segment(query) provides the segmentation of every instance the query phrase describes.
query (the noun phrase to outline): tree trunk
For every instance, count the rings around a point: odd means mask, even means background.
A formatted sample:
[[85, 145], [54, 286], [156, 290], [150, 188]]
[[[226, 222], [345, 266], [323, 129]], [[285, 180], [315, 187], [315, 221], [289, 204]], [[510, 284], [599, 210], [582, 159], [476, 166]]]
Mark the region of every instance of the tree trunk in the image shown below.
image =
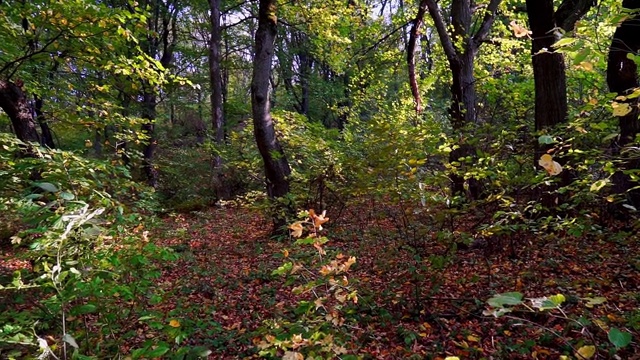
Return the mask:
[[421, 27], [423, 23], [423, 19], [426, 12], [426, 0], [421, 0], [417, 14], [414, 20], [413, 20], [407, 47], [407, 59], [409, 75], [409, 81], [412, 94], [414, 98], [415, 107], [415, 111], [418, 116], [423, 111], [422, 102], [417, 79], [415, 61], [415, 56], [416, 46], [419, 36]]
[[149, 186], [156, 188], [158, 184], [158, 173], [154, 166], [153, 161], [154, 154], [157, 147], [157, 140], [155, 136], [156, 103], [156, 95], [145, 91], [144, 96], [143, 105], [143, 113], [142, 118], [149, 120], [142, 125], [142, 132], [148, 137], [147, 142], [143, 150], [143, 162], [142, 167], [147, 179]]
[[21, 87], [12, 82], [4, 80], [0, 80], [0, 106], [10, 118], [14, 131], [18, 139], [25, 142], [39, 142], [40, 140], [32, 113], [29, 108], [26, 96]]
[[566, 121], [567, 117], [567, 103], [565, 65], [563, 55], [554, 51], [552, 46], [557, 40], [554, 34], [555, 25], [553, 0], [526, 0], [528, 17], [533, 39], [532, 44], [532, 63], [534, 72], [535, 94], [535, 131], [551, 127]]
[[[452, 100], [450, 110], [452, 128], [459, 132], [467, 125], [477, 123], [475, 82], [474, 73], [474, 61], [480, 46], [487, 38], [501, 0], [491, 0], [484, 12], [484, 16], [480, 24], [476, 27], [475, 34], [470, 30], [473, 18], [472, 1], [468, 0], [452, 0], [450, 11], [450, 24], [447, 24], [436, 0], [424, 0], [430, 15], [434, 21], [435, 27], [452, 72], [452, 79], [451, 92]], [[450, 173], [452, 194], [466, 193], [467, 197], [471, 199], [478, 199], [481, 195], [483, 190], [480, 182], [474, 178], [468, 178], [466, 185], [464, 177], [455, 173]], [[467, 144], [459, 143], [457, 149], [451, 152], [449, 158], [450, 163], [458, 162], [461, 157], [476, 157], [476, 150]], [[465, 167], [463, 163], [458, 170], [463, 174]]]
[[[640, 15], [637, 14], [626, 19], [615, 31], [608, 55], [607, 77], [607, 81], [610, 91], [617, 93], [619, 95], [625, 95], [632, 91], [639, 86], [638, 79], [638, 71], [636, 63], [631, 59], [627, 58], [627, 54], [636, 54], [640, 49], [640, 37], [638, 31], [640, 28]], [[617, 146], [618, 149], [633, 141], [640, 130], [640, 124], [638, 120], [639, 111], [637, 98], [626, 101], [631, 105], [632, 111], [619, 119], [620, 129], [620, 134]], [[623, 0], [623, 7], [634, 10], [640, 9], [640, 0]]]
[[[220, 0], [209, 0], [210, 10], [210, 14], [211, 36], [209, 46], [209, 67], [211, 90], [211, 118], [214, 135], [214, 140], [217, 146], [223, 146], [225, 138], [223, 108], [223, 94], [220, 50], [222, 45], [221, 38], [221, 34], [222, 30], [220, 22], [221, 17], [220, 10]], [[229, 198], [231, 194], [224, 180], [224, 175], [222, 172], [223, 161], [221, 156], [216, 155], [213, 160], [213, 180], [217, 198], [222, 199]]]
[[[289, 178], [291, 170], [282, 148], [277, 139], [272, 118], [270, 112], [270, 80], [271, 68], [274, 51], [275, 39], [277, 32], [276, 0], [259, 0], [258, 27], [255, 34], [255, 51], [253, 63], [253, 71], [251, 89], [251, 94], [254, 130], [255, 137], [259, 151], [263, 159], [265, 169], [267, 194], [272, 199], [280, 198], [288, 194], [290, 190]], [[272, 215], [276, 232], [282, 226], [286, 224], [286, 218], [278, 215], [278, 211]]]
[[[609, 51], [607, 71], [607, 83], [611, 91], [621, 95], [627, 95], [639, 86], [637, 64], [631, 59], [627, 58], [627, 54], [637, 54], [640, 49], [640, 38], [637, 33], [640, 28], [640, 16], [636, 12], [634, 16], [627, 18], [615, 31]], [[625, 146], [635, 141], [636, 136], [640, 130], [640, 124], [638, 120], [640, 114], [638, 98], [621, 101], [631, 106], [631, 110], [628, 114], [619, 117], [620, 134], [616, 143], [613, 144], [613, 148], [616, 153], [620, 153]], [[636, 207], [640, 207], [640, 191], [636, 188], [639, 184], [622, 170], [640, 168], [640, 160], [634, 159], [627, 162], [612, 176], [614, 191], [621, 194], [627, 193], [629, 202]], [[640, 0], [624, 0], [622, 4], [625, 9], [640, 10]]]
[[210, 10], [211, 37], [209, 47], [209, 68], [210, 72], [211, 96], [212, 125], [214, 132], [214, 137], [216, 144], [221, 145], [224, 141], [224, 128], [223, 105], [221, 61], [220, 52], [221, 42], [220, 5], [220, 0], [209, 0]]
[[42, 109], [43, 105], [43, 101], [37, 94], [34, 98], [35, 106], [35, 110], [37, 121], [40, 126], [42, 136], [41, 137], [41, 145], [46, 146], [52, 149], [55, 148], [55, 145], [52, 132], [46, 120], [44, 113]]

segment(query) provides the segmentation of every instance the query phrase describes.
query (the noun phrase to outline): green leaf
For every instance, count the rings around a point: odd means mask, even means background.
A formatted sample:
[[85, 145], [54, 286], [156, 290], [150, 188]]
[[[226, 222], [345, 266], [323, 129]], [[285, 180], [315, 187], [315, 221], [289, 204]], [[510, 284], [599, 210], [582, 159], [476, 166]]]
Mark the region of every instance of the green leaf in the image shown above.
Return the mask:
[[93, 313], [97, 310], [97, 306], [93, 304], [85, 304], [83, 305], [77, 306], [72, 309], [72, 313], [77, 315]]
[[210, 355], [212, 351], [202, 346], [197, 346], [190, 349], [188, 355], [205, 358]]
[[53, 193], [58, 191], [57, 187], [54, 185], [50, 183], [46, 182], [41, 182], [43, 183], [35, 183], [35, 185], [46, 192], [49, 192]]
[[169, 347], [163, 344], [161, 344], [156, 347], [156, 348], [151, 350], [144, 353], [145, 357], [151, 358], [155, 358], [160, 357], [169, 351]]
[[293, 267], [293, 263], [292, 262], [288, 262], [278, 267], [278, 269], [272, 271], [272, 275], [285, 275], [289, 273]]
[[554, 48], [558, 48], [562, 47], [567, 46], [575, 42], [577, 40], [574, 38], [564, 38], [562, 39], [561, 39], [555, 43], [553, 45]]
[[517, 305], [522, 303], [523, 294], [518, 292], [510, 292], [506, 293], [500, 294], [495, 295], [486, 302], [493, 307], [504, 307], [504, 305]]
[[538, 138], [539, 145], [540, 144], [551, 144], [555, 142], [555, 141], [552, 136], [547, 135], [543, 135]]
[[77, 349], [79, 348], [79, 347], [76, 341], [70, 334], [66, 333], [62, 338], [63, 341], [69, 344], [73, 347]]
[[631, 343], [632, 336], [630, 333], [621, 331], [616, 328], [611, 328], [608, 334], [608, 338], [611, 343], [618, 349], [623, 348], [627, 346]]
[[597, 192], [609, 183], [609, 179], [602, 179], [597, 181], [591, 185], [590, 190], [592, 192]]
[[64, 200], [70, 201], [75, 199], [75, 195], [69, 192], [65, 191], [64, 191], [60, 193], [60, 198]]
[[589, 308], [593, 308], [596, 304], [597, 305], [604, 303], [607, 299], [604, 297], [597, 297], [591, 298], [587, 297], [582, 299], [588, 302], [584, 305]]

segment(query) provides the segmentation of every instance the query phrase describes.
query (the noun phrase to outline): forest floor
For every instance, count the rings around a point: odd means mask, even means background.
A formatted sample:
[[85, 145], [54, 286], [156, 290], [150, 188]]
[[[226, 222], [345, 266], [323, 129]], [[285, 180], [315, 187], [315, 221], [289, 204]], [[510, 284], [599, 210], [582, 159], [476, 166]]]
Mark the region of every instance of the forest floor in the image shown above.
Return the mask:
[[[447, 356], [457, 356], [461, 359], [557, 359], [564, 354], [575, 360], [577, 350], [585, 345], [597, 345], [596, 358], [640, 359], [640, 243], [636, 233], [579, 237], [560, 234], [535, 235], [531, 234], [485, 240], [477, 246], [453, 248], [450, 240], [437, 239], [436, 232], [430, 236], [400, 237], [409, 227], [394, 219], [396, 212], [363, 205], [342, 212], [328, 223], [324, 233], [330, 240], [324, 247], [328, 251], [358, 258], [349, 273], [350, 285], [357, 289], [359, 301], [350, 320], [348, 350], [370, 359], [443, 359]], [[167, 216], [148, 236], [159, 245], [173, 247], [179, 254], [178, 260], [164, 264], [158, 286], [166, 291], [167, 297], [156, 309], [177, 315], [181, 326], [190, 331], [186, 344], [204, 346], [213, 351], [209, 359], [253, 358], [261, 338], [258, 331], [267, 319], [291, 314], [290, 309], [301, 299], [280, 276], [272, 275], [272, 271], [282, 265], [287, 251], [294, 252], [293, 239], [275, 240], [269, 238], [269, 222], [254, 211], [238, 208], [212, 208], [205, 211]], [[559, 310], [537, 312], [521, 307], [500, 318], [483, 315], [487, 299], [497, 293], [520, 291], [526, 299], [562, 294], [567, 298]], [[606, 336], [612, 326], [633, 335], [631, 344], [617, 351]], [[15, 267], [21, 264], [8, 263], [14, 257], [8, 253], [0, 257], [0, 266]], [[462, 222], [453, 223], [454, 235], [471, 226]], [[137, 346], [136, 341], [130, 341], [124, 353]]]
[[[352, 341], [348, 348], [370, 359], [442, 358], [456, 355], [463, 359], [557, 359], [563, 354], [576, 359], [575, 351], [584, 345], [598, 345], [597, 358], [640, 359], [640, 257], [637, 235], [587, 237], [523, 235], [516, 238], [487, 240], [475, 249], [455, 250], [432, 237], [408, 241], [397, 236], [398, 224], [382, 211], [364, 211], [364, 207], [345, 212], [325, 230], [330, 241], [324, 248], [358, 258], [349, 275], [350, 281], [358, 291], [357, 324], [350, 329]], [[214, 352], [211, 358], [241, 358], [254, 354], [255, 332], [264, 321], [284, 312], [299, 299], [280, 278], [270, 273], [284, 262], [283, 250], [292, 248], [293, 240], [270, 241], [268, 222], [251, 210], [233, 209], [210, 209], [194, 214], [168, 217], [155, 234], [157, 243], [182, 249], [180, 259], [166, 268], [161, 281], [174, 290], [173, 303], [182, 310], [184, 324], [198, 329], [189, 340], [193, 344], [208, 346]], [[542, 313], [522, 308], [498, 319], [483, 315], [487, 300], [495, 293], [521, 291], [526, 299], [561, 294], [567, 298], [561, 309]], [[617, 352], [607, 339], [607, 332], [612, 326], [633, 333], [633, 343]], [[439, 267], [435, 263], [436, 259], [446, 259]], [[607, 298], [598, 300], [591, 304], [588, 299]]]

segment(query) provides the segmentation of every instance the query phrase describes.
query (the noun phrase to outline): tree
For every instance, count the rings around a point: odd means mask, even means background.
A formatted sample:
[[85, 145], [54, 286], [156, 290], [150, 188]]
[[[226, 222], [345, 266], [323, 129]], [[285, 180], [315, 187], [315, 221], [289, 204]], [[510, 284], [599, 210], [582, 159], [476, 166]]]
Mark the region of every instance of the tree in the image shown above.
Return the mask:
[[8, 80], [0, 79], [0, 107], [6, 112], [10, 119], [17, 138], [25, 142], [39, 142], [40, 139], [37, 131], [35, 122], [25, 94], [20, 83], [17, 84]]
[[[638, 80], [638, 72], [637, 63], [628, 55], [636, 55], [640, 49], [640, 38], [637, 31], [640, 27], [640, 16], [638, 12], [640, 9], [640, 0], [623, 0], [622, 7], [635, 11], [632, 15], [628, 16], [618, 27], [615, 32], [609, 49], [607, 71], [607, 81], [610, 91], [614, 92], [621, 96], [629, 95], [640, 86]], [[640, 130], [638, 102], [636, 98], [623, 100], [621, 104], [626, 104], [625, 108], [629, 111], [619, 117], [620, 134], [617, 145], [618, 150], [627, 144], [634, 141], [636, 136]]]
[[[210, 14], [210, 35], [208, 60], [209, 62], [209, 73], [211, 92], [211, 120], [214, 133], [214, 141], [219, 146], [223, 145], [225, 136], [223, 110], [223, 82], [221, 68], [221, 61], [220, 50], [222, 45], [221, 40], [222, 26], [221, 28], [220, 0], [209, 0]], [[226, 198], [230, 195], [226, 185], [223, 180], [222, 167], [222, 156], [216, 155], [213, 162], [215, 186], [218, 198]]]
[[535, 93], [535, 130], [538, 131], [565, 122], [567, 117], [567, 99], [565, 65], [563, 55], [553, 49], [553, 44], [558, 40], [559, 28], [567, 32], [573, 31], [576, 22], [592, 7], [592, 0], [564, 0], [555, 13], [553, 0], [526, 0], [527, 13], [532, 34], [532, 64], [534, 73]]
[[[450, 11], [451, 26], [448, 26], [443, 17], [442, 12], [435, 0], [425, 0], [430, 14], [435, 24], [436, 29], [449, 64], [452, 76], [450, 116], [453, 129], [460, 131], [465, 125], [477, 123], [475, 82], [474, 71], [474, 61], [481, 45], [487, 38], [495, 18], [496, 12], [501, 0], [491, 0], [483, 11], [484, 15], [476, 31], [472, 33], [472, 22], [475, 8], [471, 0], [452, 0]], [[449, 159], [450, 163], [457, 162], [462, 158], [475, 157], [475, 150], [470, 144], [459, 144], [459, 147], [450, 153]], [[465, 192], [465, 178], [459, 174], [451, 173], [450, 177], [452, 182], [452, 193], [457, 194]], [[476, 178], [469, 178], [468, 194], [471, 199], [480, 198], [481, 186]], [[450, 34], [448, 28], [452, 29]]]
[[[440, 8], [435, 0], [425, 0], [429, 12], [433, 20], [450, 67], [452, 77], [451, 94], [452, 98], [450, 110], [451, 119], [453, 128], [457, 130], [461, 129], [464, 125], [476, 122], [476, 99], [474, 69], [474, 61], [481, 45], [487, 38], [495, 18], [496, 12], [501, 0], [491, 0], [486, 7], [475, 7], [471, 0], [453, 0], [450, 9], [451, 24], [447, 24]], [[474, 12], [480, 9], [484, 12], [480, 25], [472, 33], [472, 24]], [[448, 28], [452, 29], [450, 34]]]
[[[153, 16], [149, 17], [147, 23], [149, 32], [142, 48], [148, 56], [159, 61], [161, 73], [173, 63], [173, 54], [177, 40], [177, 29], [176, 18], [179, 10], [177, 0], [150, 0], [144, 4], [151, 9]], [[148, 81], [143, 86], [142, 97], [142, 118], [147, 120], [142, 126], [142, 131], [147, 137], [143, 152], [143, 163], [142, 167], [150, 186], [157, 187], [158, 175], [152, 161], [157, 145], [157, 139], [155, 135], [156, 108], [157, 104], [156, 85]]]
[[[271, 68], [275, 45], [275, 39], [277, 31], [276, 0], [259, 0], [258, 27], [255, 34], [255, 44], [251, 90], [251, 99], [255, 140], [264, 163], [266, 182], [266, 188], [269, 198], [276, 199], [287, 195], [290, 190], [289, 177], [291, 173], [290, 167], [283, 150], [276, 136], [273, 120], [270, 111], [270, 82]], [[285, 219], [281, 216], [275, 215], [273, 219], [275, 230], [286, 224]]]
[[421, 0], [419, 6], [416, 16], [412, 22], [412, 26], [410, 31], [410, 35], [407, 47], [407, 59], [409, 75], [409, 81], [412, 94], [414, 98], [415, 108], [416, 114], [420, 114], [423, 110], [421, 97], [418, 85], [416, 72], [415, 59], [416, 46], [427, 8], [427, 0]]

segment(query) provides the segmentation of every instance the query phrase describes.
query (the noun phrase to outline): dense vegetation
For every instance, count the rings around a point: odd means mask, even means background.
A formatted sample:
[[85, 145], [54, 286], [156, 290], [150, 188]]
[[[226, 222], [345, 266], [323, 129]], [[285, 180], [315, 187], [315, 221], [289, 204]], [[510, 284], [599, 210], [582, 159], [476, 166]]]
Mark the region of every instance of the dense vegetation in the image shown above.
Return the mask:
[[116, 0], [98, 1], [0, 0], [0, 359], [221, 358], [340, 359], [406, 358], [457, 359], [582, 359], [635, 358], [640, 351], [640, 259], [638, 231], [640, 224], [640, 82], [640, 0], [440, 0], [254, 1]]

